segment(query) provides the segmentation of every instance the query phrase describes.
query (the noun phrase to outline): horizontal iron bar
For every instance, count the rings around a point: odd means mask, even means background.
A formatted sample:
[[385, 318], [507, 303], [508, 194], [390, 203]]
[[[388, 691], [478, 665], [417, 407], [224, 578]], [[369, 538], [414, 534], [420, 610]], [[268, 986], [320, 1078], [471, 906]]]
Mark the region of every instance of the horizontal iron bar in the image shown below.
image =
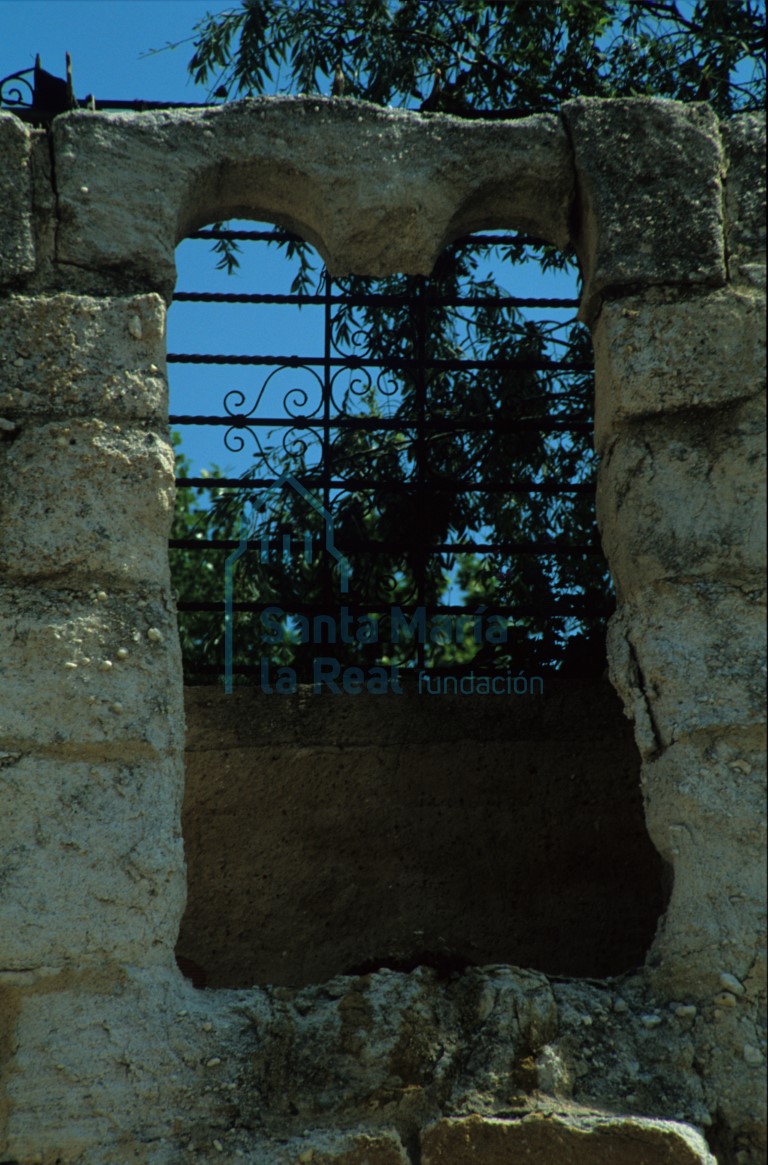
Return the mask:
[[[191, 108], [207, 109], [220, 108], [220, 103], [185, 101], [181, 102], [171, 101], [156, 101], [140, 99], [124, 100], [100, 99], [94, 98], [96, 111], [122, 110], [143, 111], [156, 111]], [[81, 107], [85, 104], [81, 101]]]
[[[438, 487], [443, 491], [450, 491], [462, 493], [493, 493], [498, 492], [521, 493], [533, 493], [556, 496], [562, 494], [594, 494], [596, 487], [593, 482], [569, 483], [491, 482], [480, 484], [458, 480], [442, 482], [430, 481], [417, 486], [416, 481], [372, 481], [370, 477], [357, 476], [344, 479], [332, 479], [327, 484], [329, 489], [347, 492], [362, 492], [383, 488], [397, 492]], [[178, 487], [217, 489], [241, 489], [268, 488], [275, 484], [277, 478], [262, 478], [246, 479], [240, 478], [180, 477], [175, 480]], [[302, 480], [304, 488], [321, 490], [325, 483], [321, 480]]]
[[[439, 543], [422, 549], [425, 556], [433, 557], [440, 554], [476, 553], [487, 554], [533, 554], [543, 556], [602, 554], [602, 548], [599, 544], [565, 545], [552, 540], [488, 543], [469, 542]], [[408, 553], [402, 544], [373, 541], [352, 545], [337, 536], [335, 544], [336, 549], [347, 553], [398, 554]], [[170, 539], [169, 548], [201, 551], [206, 550], [231, 550], [240, 547], [240, 541], [236, 539]], [[254, 545], [260, 539], [253, 538]]]
[[252, 418], [243, 414], [227, 416], [170, 414], [169, 424], [224, 426], [235, 428], [249, 428], [266, 427], [296, 429], [311, 428], [326, 424], [331, 429], [382, 431], [398, 431], [418, 428], [419, 432], [513, 432], [577, 432], [590, 433], [594, 430], [592, 421], [578, 421], [570, 419], [541, 421], [531, 420], [512, 421], [494, 417], [484, 420], [462, 420], [448, 419], [419, 421], [415, 418], [410, 421], [404, 418], [356, 417], [341, 413], [333, 416], [325, 423], [322, 417], [305, 416], [293, 417], [288, 414], [281, 417]]
[[[603, 618], [613, 612], [615, 605], [595, 603], [584, 606], [565, 604], [534, 605], [528, 604], [486, 606], [483, 611], [483, 618], [493, 615], [516, 617]], [[189, 602], [179, 600], [175, 605], [178, 612], [195, 612], [222, 613], [226, 610], [224, 601]], [[381, 603], [344, 603], [352, 616], [370, 614], [387, 614], [395, 604], [386, 605]], [[472, 617], [476, 612], [466, 607], [442, 605], [424, 605], [427, 618], [438, 615], [461, 615]], [[331, 610], [307, 604], [291, 603], [288, 615], [338, 615], [338, 610]], [[233, 601], [232, 606], [233, 611], [256, 613], [275, 606], [278, 602]], [[406, 604], [403, 608], [407, 614], [408, 608]]]
[[[204, 228], [188, 235], [187, 239], [200, 240], [265, 241], [302, 243], [307, 242], [301, 236], [288, 232], [278, 232], [274, 230], [231, 230], [223, 228]], [[545, 240], [529, 235], [502, 235], [492, 233], [462, 236], [451, 243], [447, 247], [465, 247], [475, 245], [496, 245], [513, 244], [543, 246], [548, 245]]]
[[[91, 108], [97, 111], [123, 111], [142, 112], [184, 109], [211, 109], [220, 107], [220, 103], [192, 102], [164, 102], [145, 100], [102, 100], [94, 98], [92, 107], [88, 104], [90, 99], [80, 99], [74, 108]], [[2, 104], [2, 111], [12, 112], [18, 117], [26, 122], [39, 125], [47, 124], [67, 110], [38, 102], [30, 105]]]
[[[416, 648], [414, 647], [410, 657], [411, 662], [398, 664], [399, 675], [410, 673], [416, 676], [423, 673], [425, 676], [438, 678], [443, 675], [459, 677], [473, 673], [478, 677], [491, 678], [498, 675], [506, 680], [508, 671], [485, 664], [461, 664], [436, 666], [428, 664], [422, 665], [416, 664]], [[213, 665], [185, 666], [184, 676], [189, 678], [207, 676], [225, 677], [224, 663]], [[232, 664], [232, 673], [245, 679], [261, 677], [261, 665]], [[531, 677], [542, 677], [550, 675], [553, 679], [561, 675], [559, 670], [550, 663], [543, 663], [537, 666]], [[299, 672], [297, 683], [309, 686], [313, 681], [310, 675]], [[251, 686], [243, 684], [235, 690]], [[187, 686], [196, 686], [191, 683]]]
[[[419, 369], [422, 365], [418, 359], [375, 359], [357, 356], [333, 357], [274, 356], [218, 355], [187, 353], [168, 353], [167, 363], [213, 365], [245, 365], [286, 367], [299, 369], [325, 366], [354, 369], [377, 368], [406, 371]], [[534, 371], [593, 371], [593, 361], [503, 360], [451, 360], [429, 359], [427, 363], [428, 370], [455, 371], [479, 369]]]
[[[323, 306], [328, 303], [352, 306], [402, 306], [413, 303], [413, 296], [408, 294], [394, 295], [325, 295], [248, 293], [176, 292], [173, 296], [173, 302], [233, 303], [311, 306]], [[504, 307], [508, 306], [534, 308], [578, 308], [579, 300], [570, 298], [502, 297], [440, 297], [427, 294], [421, 301], [432, 307], [441, 306]]]

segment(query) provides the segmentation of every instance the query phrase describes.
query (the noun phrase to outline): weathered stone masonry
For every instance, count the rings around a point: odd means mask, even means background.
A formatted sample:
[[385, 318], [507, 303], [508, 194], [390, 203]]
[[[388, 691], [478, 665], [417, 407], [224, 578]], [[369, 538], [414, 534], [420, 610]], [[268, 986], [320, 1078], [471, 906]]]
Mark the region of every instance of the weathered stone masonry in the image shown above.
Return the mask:
[[[136, 114], [70, 113], [42, 132], [0, 114], [0, 795], [3, 812], [0, 919], [0, 1156], [10, 1162], [152, 1163], [245, 1159], [257, 1165], [488, 1165], [516, 1160], [609, 1165], [704, 1162], [755, 1165], [764, 1159], [765, 983], [762, 802], [764, 526], [760, 502], [764, 407], [764, 122], [747, 114], [720, 125], [708, 107], [652, 100], [570, 101], [561, 114], [488, 124], [386, 111], [348, 101], [265, 99], [210, 110]], [[599, 520], [620, 603], [608, 636], [611, 677], [635, 726], [649, 834], [675, 872], [671, 902], [643, 968], [619, 983], [549, 981], [543, 974], [498, 966], [442, 983], [427, 971], [336, 979], [317, 987], [196, 992], [176, 971], [173, 955], [185, 894], [180, 822], [184, 734], [181, 671], [165, 549], [173, 500], [173, 458], [168, 436], [163, 317], [173, 292], [175, 244], [205, 222], [236, 215], [279, 222], [314, 242], [334, 273], [428, 272], [446, 242], [476, 228], [519, 228], [577, 250], [586, 279], [582, 312], [593, 331], [597, 366], [596, 439], [600, 455]]]

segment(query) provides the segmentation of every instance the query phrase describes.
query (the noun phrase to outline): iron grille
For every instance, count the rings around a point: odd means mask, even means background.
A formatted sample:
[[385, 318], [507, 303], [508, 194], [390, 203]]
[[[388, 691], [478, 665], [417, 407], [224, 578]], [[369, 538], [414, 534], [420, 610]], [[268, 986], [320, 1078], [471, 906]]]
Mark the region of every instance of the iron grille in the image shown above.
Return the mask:
[[[221, 412], [170, 414], [173, 429], [202, 425], [221, 433], [225, 450], [241, 454], [250, 442], [252, 461], [243, 475], [178, 476], [178, 489], [214, 497], [212, 522], [201, 515], [197, 531], [177, 527], [171, 542], [189, 683], [223, 674], [225, 598], [198, 592], [189, 560], [204, 562], [223, 589], [224, 562], [241, 544], [240, 520], [246, 505], [254, 512], [286, 472], [330, 514], [338, 514], [334, 543], [350, 567], [351, 587], [341, 604], [338, 575], [327, 554], [286, 566], [284, 528], [296, 519], [296, 508], [277, 500], [275, 512], [252, 519], [249, 545], [260, 547], [242, 577], [229, 611], [253, 642], [269, 608], [284, 612], [277, 655], [307, 678], [311, 653], [297, 641], [296, 622], [338, 618], [341, 605], [352, 619], [372, 620], [378, 630], [375, 642], [346, 643], [344, 650], [351, 663], [393, 662], [420, 668], [558, 669], [573, 633], [601, 635], [611, 603], [594, 520], [594, 459], [588, 452], [592, 429], [592, 358], [587, 338], [568, 323], [568, 337], [538, 349], [532, 341], [544, 325], [531, 322], [530, 312], [577, 309], [576, 299], [507, 296], [490, 286], [470, 298], [440, 275], [389, 280], [334, 279], [324, 270], [314, 291], [287, 294], [178, 291], [174, 302], [312, 307], [323, 312], [322, 350], [310, 355], [170, 353], [173, 365], [216, 365], [254, 369], [256, 389], [226, 391]], [[464, 649], [446, 650], [445, 636], [393, 646], [393, 596], [402, 612], [420, 611], [430, 627], [464, 620]], [[190, 236], [203, 242], [302, 244], [284, 230], [206, 230]], [[540, 242], [523, 235], [481, 234], [452, 243], [446, 260], [492, 247], [536, 248]], [[480, 607], [515, 631], [512, 647], [475, 641], [468, 623]], [[464, 340], [445, 347], [439, 313], [461, 320]], [[237, 676], [254, 679], [262, 666], [240, 651], [231, 667]], [[440, 589], [440, 579], [463, 570], [464, 586]], [[483, 313], [485, 346], [471, 340], [478, 313]], [[289, 388], [277, 392], [277, 379], [287, 372], [294, 378]], [[502, 473], [495, 447], [508, 450]], [[548, 585], [523, 585], [525, 573]], [[535, 450], [534, 465], [526, 464], [525, 449]]]

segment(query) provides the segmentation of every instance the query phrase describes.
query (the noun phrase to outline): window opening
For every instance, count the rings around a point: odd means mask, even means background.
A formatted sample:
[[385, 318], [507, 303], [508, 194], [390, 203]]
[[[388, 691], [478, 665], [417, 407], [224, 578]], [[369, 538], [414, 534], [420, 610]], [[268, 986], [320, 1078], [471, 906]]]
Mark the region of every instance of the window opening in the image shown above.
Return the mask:
[[[431, 278], [328, 279], [311, 250], [304, 257], [316, 266], [294, 285], [270, 265], [276, 239], [298, 249], [301, 241], [249, 225], [241, 231], [205, 230], [180, 249], [180, 291], [172, 313], [190, 312], [192, 341], [171, 341], [172, 427], [185, 435], [179, 458], [180, 492], [188, 505], [172, 541], [187, 681], [187, 775], [183, 821], [188, 867], [188, 902], [176, 950], [194, 981], [216, 987], [319, 982], [339, 973], [430, 964], [446, 974], [469, 964], [516, 963], [554, 974], [602, 976], [641, 964], [664, 904], [661, 864], [645, 829], [631, 728], [607, 682], [547, 688], [547, 700], [507, 701], [432, 699], [419, 682], [500, 674], [602, 675], [607, 594], [594, 526], [591, 351], [585, 331], [573, 326], [576, 298], [556, 286], [515, 285], [515, 295], [500, 292], [488, 275], [534, 248], [524, 236], [486, 234], [455, 242]], [[405, 698], [317, 700], [300, 687], [293, 700], [261, 696], [259, 620], [267, 603], [284, 610], [279, 643], [266, 645], [270, 661], [308, 680], [318, 652], [367, 669], [394, 656], [401, 664]], [[334, 518], [334, 536], [350, 564], [348, 606], [379, 620], [374, 643], [303, 643], [299, 621], [339, 617], [339, 564], [322, 551], [322, 520], [292, 488], [272, 489], [286, 467]], [[457, 618], [484, 606], [510, 622], [507, 643], [390, 640], [392, 595], [408, 614], [424, 603], [429, 616]], [[186, 253], [234, 244], [260, 255], [258, 291], [241, 276], [203, 293], [185, 272]], [[220, 691], [225, 658], [223, 563], [237, 548], [241, 511], [248, 512], [249, 553], [239, 561], [234, 590], [233, 696]]]

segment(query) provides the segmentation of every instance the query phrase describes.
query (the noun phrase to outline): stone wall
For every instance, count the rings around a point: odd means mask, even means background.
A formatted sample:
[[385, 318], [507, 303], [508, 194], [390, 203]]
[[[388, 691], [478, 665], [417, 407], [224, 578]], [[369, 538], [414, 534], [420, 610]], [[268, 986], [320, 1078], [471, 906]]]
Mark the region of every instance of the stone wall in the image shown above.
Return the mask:
[[[720, 125], [708, 107], [655, 100], [572, 101], [556, 116], [488, 123], [381, 110], [346, 100], [253, 100], [215, 109], [133, 114], [70, 112], [43, 132], [0, 114], [0, 458], [0, 794], [5, 811], [0, 888], [0, 1152], [5, 1162], [102, 1165], [244, 1159], [256, 1165], [492, 1165], [514, 1159], [580, 1165], [704, 1162], [755, 1165], [764, 1159], [765, 985], [762, 793], [764, 526], [759, 502], [764, 408], [764, 122], [750, 115]], [[577, 251], [586, 280], [581, 314], [594, 331], [600, 528], [620, 602], [609, 633], [610, 677], [635, 728], [648, 833], [674, 878], [668, 907], [643, 965], [620, 978], [567, 979], [500, 963], [443, 976], [434, 968], [338, 976], [318, 985], [198, 990], [177, 971], [174, 955], [186, 894], [180, 811], [184, 784], [184, 720], [181, 669], [166, 550], [173, 498], [173, 460], [168, 431], [163, 317], [174, 288], [174, 246], [198, 225], [234, 215], [278, 222], [312, 241], [335, 273], [428, 272], [446, 242], [476, 228], [519, 228]]]

